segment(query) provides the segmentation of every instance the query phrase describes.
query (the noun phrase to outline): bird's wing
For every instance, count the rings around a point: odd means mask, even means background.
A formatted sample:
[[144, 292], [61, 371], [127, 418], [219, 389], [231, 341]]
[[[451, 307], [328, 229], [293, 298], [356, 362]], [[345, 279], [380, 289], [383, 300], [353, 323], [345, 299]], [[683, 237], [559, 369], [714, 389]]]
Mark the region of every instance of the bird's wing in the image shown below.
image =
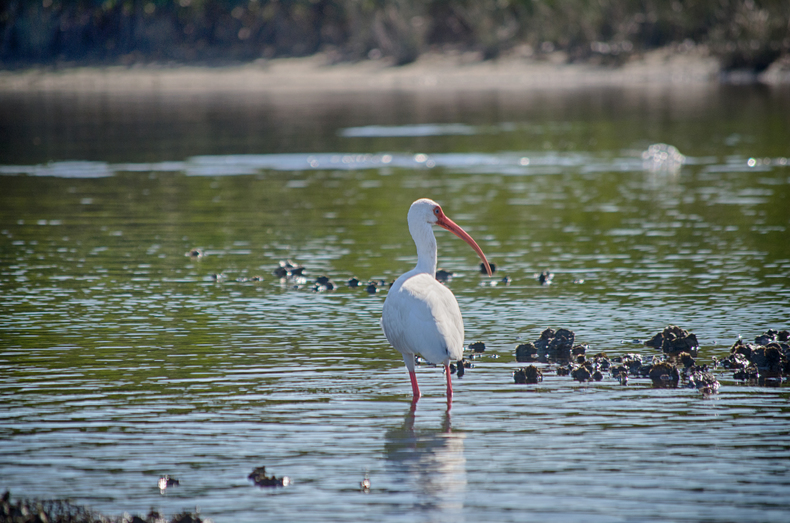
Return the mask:
[[447, 359], [455, 361], [462, 358], [464, 334], [463, 323], [459, 306], [451, 291], [428, 274], [423, 273], [409, 277], [397, 288], [393, 288], [385, 303], [382, 319], [382, 327], [389, 341], [396, 349], [405, 354], [420, 354], [432, 363], [440, 363]]

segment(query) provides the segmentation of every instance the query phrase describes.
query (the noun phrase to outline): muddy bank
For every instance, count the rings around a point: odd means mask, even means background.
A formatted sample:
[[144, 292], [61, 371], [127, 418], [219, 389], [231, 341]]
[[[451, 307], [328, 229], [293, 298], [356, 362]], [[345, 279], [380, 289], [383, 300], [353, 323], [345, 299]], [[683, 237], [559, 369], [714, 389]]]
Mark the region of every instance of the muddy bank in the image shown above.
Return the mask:
[[[17, 71], [0, 71], [0, 92], [38, 92], [131, 93], [154, 92], [190, 94], [207, 92], [316, 93], [388, 91], [396, 90], [436, 92], [455, 91], [507, 91], [537, 89], [570, 89], [607, 86], [641, 86], [645, 87], [702, 85], [722, 80], [721, 67], [716, 59], [699, 50], [684, 52], [659, 49], [634, 58], [620, 67], [567, 62], [563, 54], [551, 55], [541, 60], [513, 55], [493, 60], [481, 60], [475, 54], [426, 54], [406, 66], [393, 66], [385, 60], [369, 60], [353, 63], [332, 63], [328, 56], [320, 54], [304, 58], [261, 60], [245, 65], [213, 68], [186, 66], [182, 67], [142, 66], [81, 67], [61, 69], [39, 68]], [[771, 83], [790, 82], [790, 69], [777, 66], [762, 73], [758, 80]]]

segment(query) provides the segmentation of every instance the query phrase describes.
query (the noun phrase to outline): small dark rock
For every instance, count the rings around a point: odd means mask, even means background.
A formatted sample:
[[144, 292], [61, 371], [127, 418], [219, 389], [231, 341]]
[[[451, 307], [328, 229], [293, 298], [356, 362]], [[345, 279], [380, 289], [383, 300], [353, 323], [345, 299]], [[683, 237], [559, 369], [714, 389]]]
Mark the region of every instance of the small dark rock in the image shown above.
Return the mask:
[[764, 347], [759, 347], [752, 352], [752, 357], [751, 361], [757, 366], [761, 376], [768, 378], [781, 378], [784, 369], [787, 362], [787, 358], [778, 344], [773, 342]]
[[568, 376], [571, 372], [572, 368], [571, 368], [570, 364], [566, 366], [559, 366], [556, 371], [556, 372], [558, 376]]
[[611, 362], [608, 358], [606, 354], [601, 352], [592, 356], [593, 361], [597, 368], [603, 371], [608, 371], [611, 366]]
[[650, 375], [651, 369], [652, 371], [653, 364], [644, 364], [640, 366], [639, 367], [635, 373], [636, 376], [643, 378], [648, 378]]
[[572, 378], [580, 382], [584, 382], [588, 381], [592, 378], [593, 372], [592, 368], [589, 364], [585, 364], [574, 368], [570, 373]]
[[695, 371], [689, 376], [688, 383], [689, 388], [695, 388], [704, 394], [708, 395], [717, 393], [720, 385], [716, 378], [712, 373], [704, 371]]
[[668, 325], [662, 332], [655, 335], [649, 340], [645, 342], [645, 345], [651, 347], [661, 350], [666, 354], [671, 356], [675, 356], [681, 352], [688, 352], [692, 357], [696, 357], [699, 345], [696, 335], [678, 327], [673, 325]]
[[[749, 364], [749, 359], [743, 354], [739, 352], [734, 352], [720, 361], [721, 365], [726, 369], [736, 370], [743, 369]], [[751, 351], [749, 353], [751, 356]]]
[[533, 343], [529, 343], [521, 344], [517, 346], [515, 352], [517, 362], [533, 362], [538, 361], [538, 350]]
[[676, 388], [679, 382], [679, 373], [676, 366], [668, 362], [665, 361], [652, 365], [649, 372], [649, 376], [652, 381], [655, 388]]
[[755, 338], [755, 344], [765, 346], [774, 341], [778, 341], [779, 332], [773, 329], [769, 329], [769, 330], [760, 335]]
[[437, 281], [442, 282], [450, 282], [455, 275], [455, 273], [441, 269], [437, 269], [435, 277]]
[[469, 344], [468, 349], [476, 353], [480, 353], [485, 352], [486, 348], [484, 343], [480, 341], [476, 342], [474, 342]]
[[471, 362], [465, 359], [456, 361], [458, 363], [449, 363], [449, 369], [451, 374], [455, 373], [459, 379], [464, 376], [466, 368], [471, 368]]
[[273, 475], [271, 476], [266, 476], [265, 466], [256, 467], [247, 478], [252, 480], [256, 486], [265, 487], [269, 487], [286, 486], [290, 484], [290, 479], [286, 476], [279, 478]]
[[612, 377], [618, 379], [619, 375], [623, 373], [627, 375], [629, 371], [629, 369], [626, 365], [622, 364], [619, 365], [610, 367], [610, 370]]
[[677, 360], [687, 369], [695, 365], [695, 360], [688, 352], [683, 352], [678, 355]]
[[571, 361], [571, 351], [574, 345], [575, 334], [571, 331], [566, 329], [560, 329], [556, 330], [549, 328], [542, 332], [540, 338], [532, 343], [538, 349], [538, 361], [556, 363], [564, 363]]
[[273, 274], [279, 278], [288, 279], [303, 276], [305, 268], [302, 266], [295, 265], [294, 263], [289, 260], [284, 260], [279, 262], [279, 266], [273, 270]]
[[541, 371], [531, 364], [530, 366], [518, 369], [513, 374], [514, 382], [517, 384], [537, 384], [543, 380], [543, 376]]

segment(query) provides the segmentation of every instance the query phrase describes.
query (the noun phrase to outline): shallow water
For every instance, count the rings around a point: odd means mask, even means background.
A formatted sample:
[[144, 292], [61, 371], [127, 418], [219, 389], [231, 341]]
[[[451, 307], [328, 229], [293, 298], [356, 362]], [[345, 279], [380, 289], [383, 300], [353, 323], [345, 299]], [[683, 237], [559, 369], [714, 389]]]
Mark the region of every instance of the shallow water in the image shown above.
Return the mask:
[[[690, 389], [656, 390], [640, 379], [581, 384], [546, 369], [541, 385], [514, 385], [514, 347], [550, 327], [569, 327], [593, 352], [654, 354], [638, 343], [672, 323], [697, 333], [702, 363], [724, 355], [739, 335], [749, 340], [769, 328], [790, 328], [790, 92], [757, 87], [715, 86], [678, 91], [602, 90], [556, 93], [290, 97], [148, 96], [0, 95], [0, 486], [17, 497], [68, 498], [106, 513], [146, 513], [151, 506], [170, 514], [195, 507], [215, 521], [305, 520], [458, 521], [784, 521], [790, 509], [790, 389], [742, 385], [720, 370], [721, 392], [710, 398]], [[374, 295], [343, 285], [349, 277], [394, 279], [416, 260], [404, 219], [409, 203], [427, 195], [473, 236], [498, 268], [492, 280], [480, 275], [475, 254], [454, 236], [438, 230], [440, 266], [458, 273], [449, 284], [464, 312], [467, 342], [485, 340], [487, 352], [455, 385], [454, 407], [447, 413], [441, 369], [423, 366], [417, 372], [425, 396], [411, 413], [409, 381], [399, 355], [390, 349], [377, 324], [386, 290]], [[645, 161], [641, 154], [653, 143], [670, 143], [687, 157], [682, 167]], [[288, 258], [308, 267], [308, 283], [298, 288], [271, 275], [280, 260]], [[246, 476], [259, 465], [294, 482], [284, 489], [255, 488]], [[340, 285], [334, 292], [313, 292], [309, 281], [326, 274]], [[156, 481], [166, 473], [181, 481], [161, 494]], [[541, 287], [534, 276], [545, 269], [554, 272], [553, 284]], [[194, 247], [204, 250], [201, 260], [184, 255]], [[366, 474], [372, 485], [368, 494], [358, 486]]]

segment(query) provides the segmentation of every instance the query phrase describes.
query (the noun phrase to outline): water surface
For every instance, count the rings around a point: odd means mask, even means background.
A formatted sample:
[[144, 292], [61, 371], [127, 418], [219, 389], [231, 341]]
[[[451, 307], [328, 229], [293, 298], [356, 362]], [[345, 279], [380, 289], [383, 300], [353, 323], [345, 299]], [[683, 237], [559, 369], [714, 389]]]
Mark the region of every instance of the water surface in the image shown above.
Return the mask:
[[[702, 363], [724, 355], [740, 335], [749, 341], [768, 328], [790, 328], [790, 92], [759, 87], [715, 86], [673, 91], [620, 90], [432, 95], [406, 94], [306, 97], [157, 96], [0, 94], [0, 486], [16, 496], [71, 499], [110, 514], [194, 509], [216, 521], [304, 520], [461, 521], [784, 521], [790, 509], [790, 413], [787, 390], [742, 385], [720, 371], [721, 391], [711, 398], [689, 389], [655, 390], [642, 380], [580, 384], [545, 367], [541, 385], [514, 385], [514, 348], [549, 327], [570, 329], [596, 353], [653, 352], [631, 341], [650, 337], [671, 322], [697, 333]], [[386, 290], [373, 295], [343, 286], [350, 277], [393, 279], [413, 266], [416, 257], [404, 220], [409, 203], [429, 196], [475, 238], [498, 269], [493, 280], [480, 275], [475, 254], [453, 236], [438, 230], [440, 266], [457, 274], [449, 284], [464, 311], [467, 342], [483, 340], [488, 351], [456, 384], [454, 407], [447, 411], [441, 369], [421, 366], [417, 373], [425, 396], [411, 412], [409, 382], [399, 354], [390, 349], [378, 325]], [[686, 157], [682, 167], [646, 161], [641, 154], [654, 143], [672, 144]], [[298, 288], [271, 275], [284, 258], [307, 266], [308, 283]], [[246, 476], [259, 465], [294, 482], [285, 489], [254, 488]], [[310, 280], [324, 274], [340, 285], [334, 292], [314, 292]], [[161, 494], [156, 480], [167, 473], [181, 483]], [[552, 285], [541, 286], [534, 276], [545, 269], [555, 273]], [[373, 488], [365, 495], [358, 485], [367, 474]], [[199, 260], [185, 255], [197, 247], [205, 253]]]

